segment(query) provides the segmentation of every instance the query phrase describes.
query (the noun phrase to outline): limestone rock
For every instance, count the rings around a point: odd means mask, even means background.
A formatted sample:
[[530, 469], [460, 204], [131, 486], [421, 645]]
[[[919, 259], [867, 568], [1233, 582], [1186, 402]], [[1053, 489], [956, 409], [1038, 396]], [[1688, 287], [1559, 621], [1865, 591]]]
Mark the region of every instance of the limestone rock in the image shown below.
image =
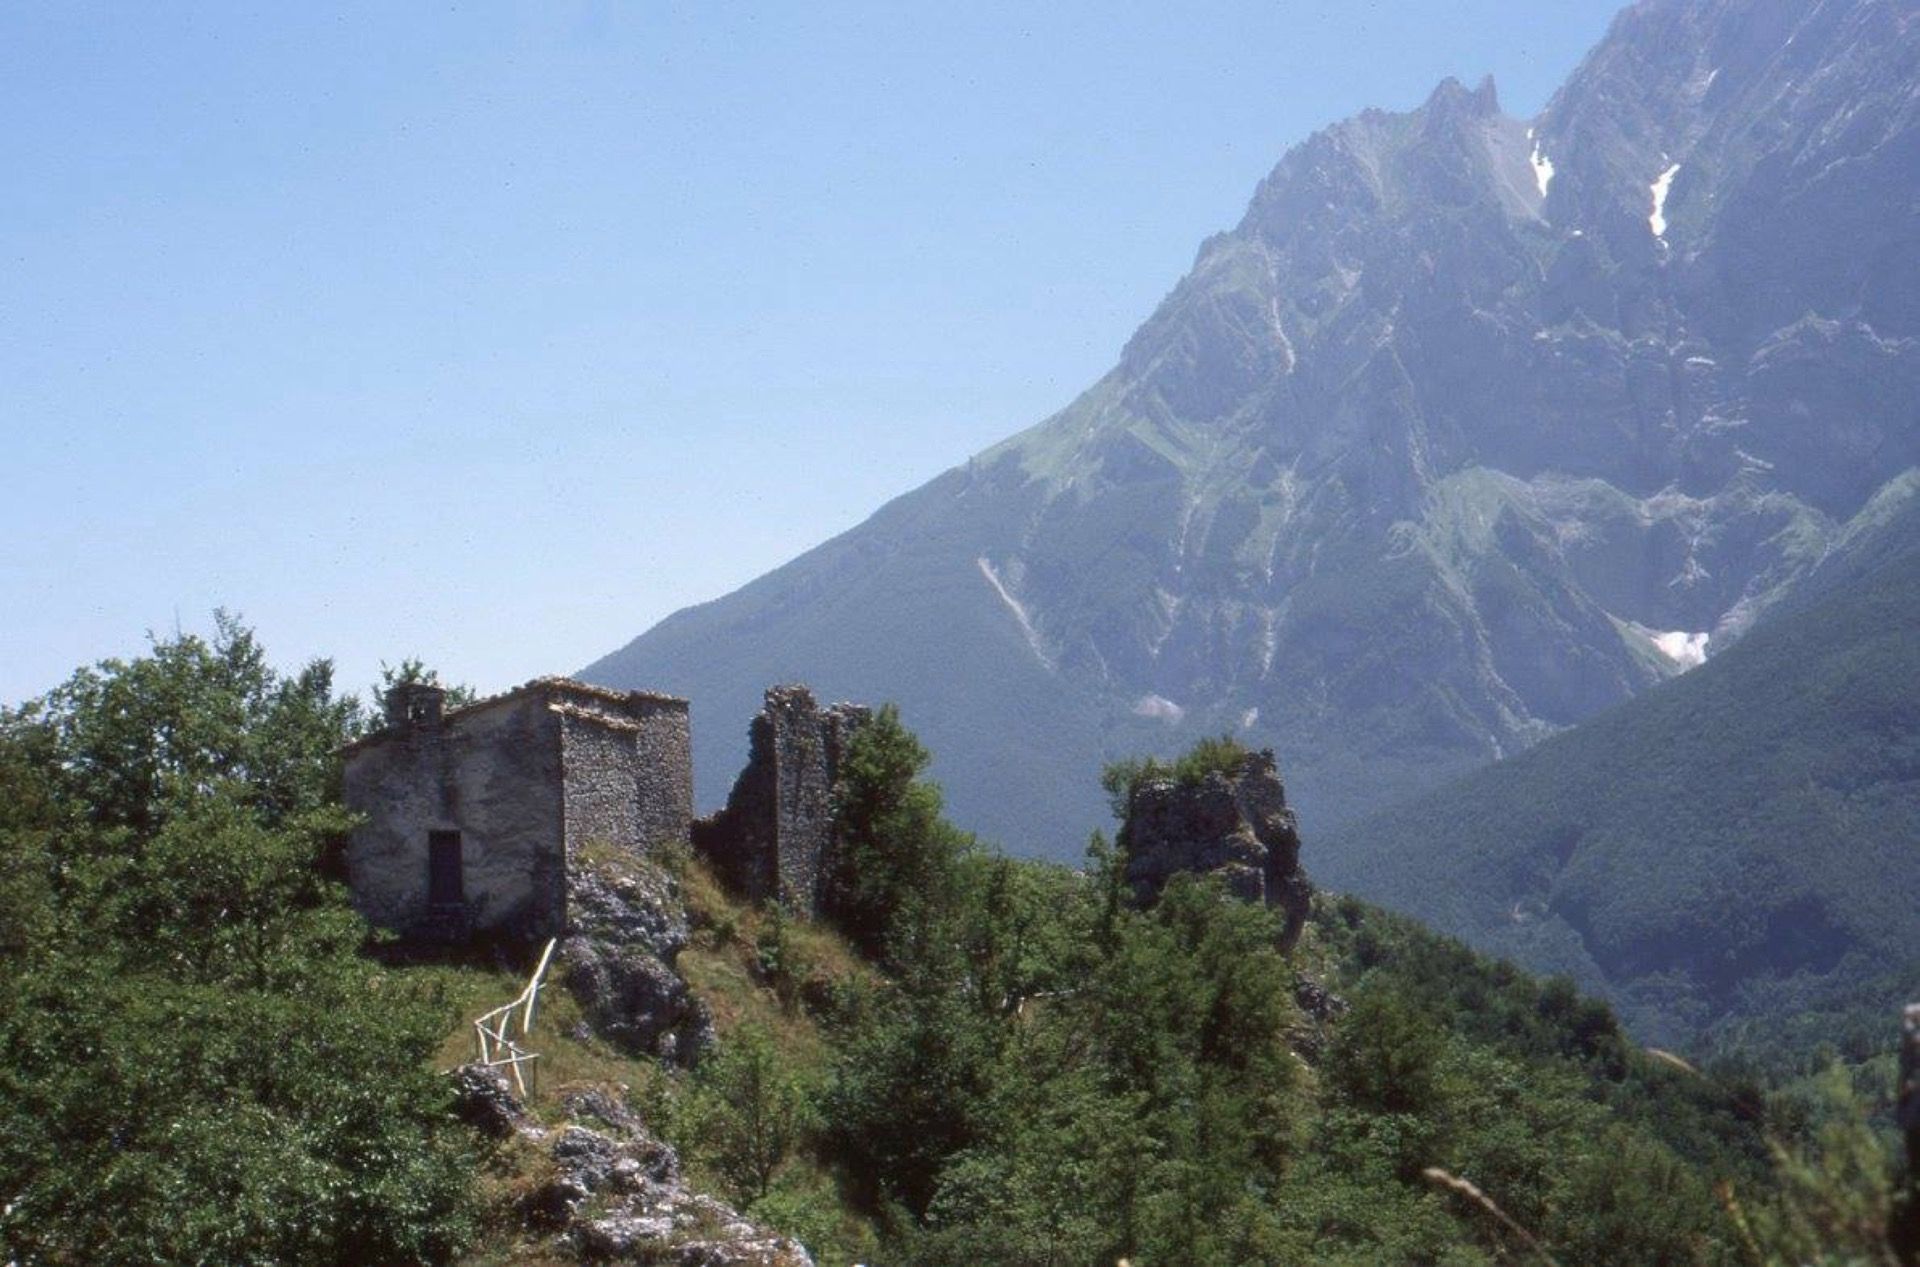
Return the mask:
[[452, 1071], [455, 1087], [455, 1112], [461, 1119], [490, 1137], [501, 1138], [509, 1136], [526, 1122], [525, 1110], [514, 1094], [507, 1078], [501, 1069], [468, 1063]]
[[627, 1050], [691, 1065], [713, 1040], [711, 1018], [675, 969], [675, 960], [690, 938], [687, 915], [672, 878], [660, 867], [633, 857], [600, 864], [576, 865], [569, 892], [569, 933], [561, 947], [568, 987], [579, 1002], [593, 1031]]
[[1292, 945], [1307, 915], [1312, 888], [1299, 866], [1300, 841], [1294, 815], [1288, 806], [1271, 750], [1247, 754], [1233, 773], [1210, 772], [1195, 783], [1162, 776], [1140, 780], [1131, 793], [1122, 838], [1127, 860], [1126, 877], [1138, 901], [1152, 902], [1175, 873], [1194, 872], [1220, 876], [1235, 896], [1280, 908], [1286, 919], [1286, 945]]
[[524, 1126], [522, 1133], [545, 1144], [556, 1174], [532, 1200], [537, 1212], [562, 1228], [568, 1241], [585, 1261], [672, 1264], [678, 1267], [812, 1267], [812, 1259], [801, 1244], [754, 1224], [722, 1201], [686, 1188], [676, 1151], [651, 1134], [637, 1116], [606, 1091], [595, 1089], [563, 1095], [562, 1105], [579, 1120], [551, 1132]]

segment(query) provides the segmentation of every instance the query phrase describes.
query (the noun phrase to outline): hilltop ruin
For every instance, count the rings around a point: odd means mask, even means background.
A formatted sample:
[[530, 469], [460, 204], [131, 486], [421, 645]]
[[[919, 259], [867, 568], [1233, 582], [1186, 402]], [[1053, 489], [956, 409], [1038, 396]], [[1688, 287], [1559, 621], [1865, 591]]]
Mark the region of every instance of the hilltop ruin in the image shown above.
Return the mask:
[[695, 847], [725, 881], [750, 899], [776, 898], [807, 914], [818, 913], [824, 879], [830, 872], [833, 831], [832, 791], [845, 745], [868, 711], [845, 703], [822, 709], [804, 686], [774, 686], [752, 725], [752, 755], [725, 808], [710, 820], [694, 820], [688, 700], [647, 691], [618, 691], [548, 676], [449, 712], [437, 686], [413, 683], [396, 686], [386, 696], [386, 726], [346, 748], [343, 787], [345, 803], [364, 817], [347, 847], [347, 873], [356, 907], [371, 921], [419, 943], [456, 943], [483, 937], [522, 941], [565, 935], [577, 920], [571, 908], [584, 880], [583, 863], [598, 849], [646, 859], [663, 849]]

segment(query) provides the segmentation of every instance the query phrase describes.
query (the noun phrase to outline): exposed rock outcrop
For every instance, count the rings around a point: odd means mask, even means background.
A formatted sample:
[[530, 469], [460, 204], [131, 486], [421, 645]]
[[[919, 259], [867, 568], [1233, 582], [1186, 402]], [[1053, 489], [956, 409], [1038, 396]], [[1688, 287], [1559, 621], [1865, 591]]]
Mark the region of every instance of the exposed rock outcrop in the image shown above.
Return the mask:
[[753, 1224], [724, 1202], [686, 1188], [676, 1150], [647, 1131], [637, 1116], [606, 1091], [590, 1090], [561, 1097], [570, 1114], [594, 1125], [573, 1124], [546, 1136], [558, 1173], [545, 1194], [548, 1211], [569, 1222], [568, 1237], [586, 1260], [670, 1264], [680, 1267], [812, 1267], [812, 1259], [800, 1243]]
[[1234, 895], [1278, 908], [1286, 918], [1286, 945], [1292, 946], [1307, 915], [1313, 889], [1299, 865], [1300, 841], [1294, 814], [1288, 807], [1272, 751], [1247, 753], [1233, 772], [1212, 771], [1193, 781], [1160, 774], [1141, 778], [1131, 789], [1122, 839], [1126, 857], [1126, 877], [1138, 901], [1152, 902], [1175, 873], [1191, 872], [1218, 875]]
[[841, 702], [822, 709], [805, 685], [771, 687], [750, 728], [750, 756], [721, 812], [694, 825], [694, 844], [732, 889], [755, 901], [776, 898], [798, 911], [818, 915], [832, 864], [833, 820], [832, 794], [845, 747], [852, 734], [871, 715], [865, 707]]
[[506, 1074], [500, 1068], [468, 1063], [452, 1073], [455, 1086], [455, 1112], [459, 1118], [490, 1138], [502, 1139], [510, 1136], [527, 1124], [529, 1120], [523, 1105], [514, 1094]]
[[[754, 1224], [726, 1203], [686, 1187], [676, 1150], [652, 1134], [615, 1094], [595, 1087], [561, 1094], [561, 1104], [574, 1120], [560, 1127], [541, 1127], [521, 1111], [498, 1071], [469, 1066], [456, 1071], [461, 1113], [511, 1121], [510, 1130], [547, 1154], [554, 1173], [529, 1199], [529, 1215], [554, 1229], [583, 1261], [672, 1265], [676, 1267], [813, 1267], [813, 1260], [801, 1243]], [[514, 1107], [502, 1117], [501, 1103]]]
[[711, 1018], [676, 970], [675, 960], [691, 936], [686, 911], [672, 877], [656, 864], [621, 855], [596, 862], [575, 862], [569, 892], [569, 932], [561, 947], [567, 986], [581, 1005], [588, 1025], [600, 1036], [632, 1052], [692, 1065], [713, 1039]]

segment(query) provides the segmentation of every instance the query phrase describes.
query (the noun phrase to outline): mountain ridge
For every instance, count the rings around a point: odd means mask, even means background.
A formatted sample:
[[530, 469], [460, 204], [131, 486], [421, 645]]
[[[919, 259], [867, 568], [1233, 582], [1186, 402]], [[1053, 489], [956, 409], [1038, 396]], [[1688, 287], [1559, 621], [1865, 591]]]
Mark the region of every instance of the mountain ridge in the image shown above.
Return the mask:
[[[1906, 3], [1658, 0], [1629, 8], [1536, 120], [1503, 116], [1494, 86], [1446, 81], [1413, 112], [1364, 111], [1294, 145], [1124, 347], [1115, 367], [1063, 410], [884, 506], [870, 520], [722, 599], [678, 613], [583, 672], [610, 685], [662, 687], [694, 698], [697, 769], [731, 771], [761, 685], [804, 678], [828, 695], [897, 700], [937, 754], [956, 818], [1023, 852], [1069, 855], [1105, 812], [1079, 772], [1131, 751], [1172, 752], [1201, 734], [1231, 731], [1279, 750], [1307, 828], [1335, 824], [1527, 746], [1677, 674], [1780, 602], [1886, 483], [1920, 461], [1920, 285], [1903, 289], [1920, 241], [1909, 195], [1920, 162], [1914, 13]], [[1806, 234], [1793, 209], [1824, 201], [1857, 234], [1809, 253], [1784, 281], [1777, 256]], [[710, 805], [725, 791], [708, 773], [699, 794]]]

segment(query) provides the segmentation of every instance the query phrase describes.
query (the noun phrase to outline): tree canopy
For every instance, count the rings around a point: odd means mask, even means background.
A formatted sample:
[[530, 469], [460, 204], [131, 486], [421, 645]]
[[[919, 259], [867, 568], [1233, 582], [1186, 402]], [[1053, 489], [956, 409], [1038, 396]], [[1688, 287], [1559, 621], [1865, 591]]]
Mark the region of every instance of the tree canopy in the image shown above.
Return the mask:
[[331, 666], [319, 660], [288, 676], [274, 671], [251, 631], [223, 614], [211, 639], [188, 634], [154, 640], [146, 655], [82, 669], [44, 697], [0, 714], [0, 943], [11, 980], [0, 1007], [0, 1246], [22, 1263], [403, 1263], [444, 1261], [466, 1234], [466, 1136], [447, 1113], [448, 1089], [427, 1063], [448, 1026], [445, 1011], [359, 954], [370, 933], [323, 864], [351, 823], [338, 803], [338, 749], [358, 723], [358, 701], [334, 693]]

